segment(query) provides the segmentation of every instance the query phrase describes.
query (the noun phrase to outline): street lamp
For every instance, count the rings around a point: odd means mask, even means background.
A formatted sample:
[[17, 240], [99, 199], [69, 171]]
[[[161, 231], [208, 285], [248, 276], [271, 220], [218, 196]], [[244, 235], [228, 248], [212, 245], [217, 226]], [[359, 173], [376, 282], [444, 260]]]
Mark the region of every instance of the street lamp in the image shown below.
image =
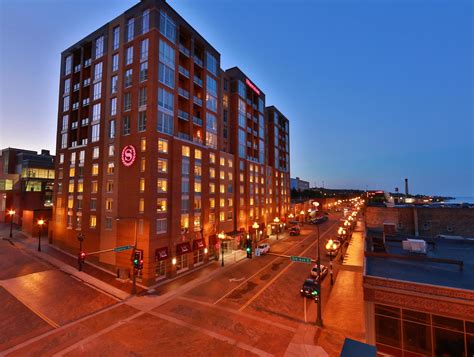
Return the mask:
[[274, 221], [276, 224], [277, 225], [276, 238], [278, 241], [279, 237], [278, 239], [279, 225], [280, 219], [277, 217], [275, 217]]
[[304, 217], [305, 213], [303, 209], [302, 211], [301, 209], [300, 214], [302, 216], [301, 220], [304, 221]]
[[258, 237], [258, 233], [259, 225], [257, 222], [254, 222], [252, 226], [253, 229], [255, 229], [255, 239], [257, 242]]
[[11, 223], [10, 226], [10, 233], [9, 237], [12, 238], [13, 221], [13, 217], [15, 214], [15, 210], [10, 209], [8, 213], [10, 216]]
[[42, 227], [45, 223], [46, 222], [42, 219], [39, 219], [37, 223], [38, 223], [39, 228], [38, 243], [38, 251], [41, 252], [41, 237]]
[[321, 270], [320, 249], [320, 234], [319, 225], [316, 225], [317, 231], [317, 266], [318, 284], [317, 282], [318, 297], [317, 316], [316, 325], [321, 328], [323, 327], [322, 314], [322, 303], [321, 282]]
[[78, 263], [79, 265], [78, 270], [81, 271], [82, 271], [82, 259], [81, 259], [83, 255], [82, 247], [82, 243], [84, 239], [84, 235], [81, 233], [79, 233], [77, 237], [77, 238], [79, 242], [80, 247], [79, 248], [79, 256]]
[[334, 284], [333, 275], [333, 270], [332, 257], [337, 247], [336, 243], [331, 239], [327, 242], [326, 247], [326, 248], [329, 252], [330, 262], [330, 284], [332, 285]]
[[225, 234], [226, 233], [222, 232], [218, 234], [218, 237], [221, 241], [221, 247], [222, 259], [221, 266], [224, 267], [224, 252], [223, 241], [225, 238]]

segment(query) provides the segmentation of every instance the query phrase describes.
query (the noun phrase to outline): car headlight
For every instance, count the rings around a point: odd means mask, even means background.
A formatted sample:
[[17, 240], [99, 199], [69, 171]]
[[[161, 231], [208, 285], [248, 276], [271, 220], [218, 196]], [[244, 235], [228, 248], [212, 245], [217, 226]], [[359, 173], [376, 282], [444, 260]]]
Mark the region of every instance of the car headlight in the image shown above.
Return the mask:
[[300, 289], [300, 292], [303, 292], [303, 289]]

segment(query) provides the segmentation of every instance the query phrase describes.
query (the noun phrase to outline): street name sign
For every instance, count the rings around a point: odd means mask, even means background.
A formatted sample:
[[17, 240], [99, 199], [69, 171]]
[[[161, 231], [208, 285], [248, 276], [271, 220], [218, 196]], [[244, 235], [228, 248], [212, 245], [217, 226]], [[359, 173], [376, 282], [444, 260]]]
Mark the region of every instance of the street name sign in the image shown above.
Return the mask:
[[290, 260], [294, 262], [297, 262], [309, 264], [311, 263], [311, 258], [306, 257], [294, 256], [290, 256]]
[[113, 251], [118, 252], [124, 251], [127, 250], [133, 249], [134, 246], [130, 245], [125, 245], [127, 246], [121, 246], [113, 248]]

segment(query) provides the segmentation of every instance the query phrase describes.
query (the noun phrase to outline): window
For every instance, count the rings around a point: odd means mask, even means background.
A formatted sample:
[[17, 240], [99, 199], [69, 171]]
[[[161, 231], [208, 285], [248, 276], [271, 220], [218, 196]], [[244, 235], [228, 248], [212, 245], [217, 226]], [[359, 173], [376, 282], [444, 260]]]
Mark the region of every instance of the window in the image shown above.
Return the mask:
[[149, 30], [150, 15], [150, 11], [149, 9], [145, 9], [147, 10], [143, 11], [142, 18], [142, 34], [148, 32]]
[[187, 212], [189, 209], [189, 197], [182, 197], [181, 202], [181, 212]]
[[168, 134], [173, 134], [173, 116], [167, 113], [164, 113], [160, 111], [158, 113], [157, 127], [157, 131]]
[[207, 90], [207, 92], [215, 96], [217, 96], [217, 83], [215, 79], [208, 75], [207, 76], [206, 84]]
[[220, 212], [219, 215], [219, 219], [221, 222], [225, 221], [225, 214], [224, 212]]
[[167, 219], [165, 218], [161, 218], [156, 220], [157, 227], [156, 228], [156, 233], [158, 234], [162, 233], [166, 233], [167, 231]]
[[216, 174], [215, 168], [212, 168], [212, 166], [209, 170], [209, 174], [211, 179], [214, 178], [215, 178]]
[[133, 46], [126, 48], [125, 60], [126, 64], [127, 65], [132, 64], [133, 62]]
[[210, 164], [215, 164], [216, 160], [216, 155], [214, 153], [210, 153], [209, 156], [209, 160]]
[[[91, 192], [92, 193], [97, 193], [98, 191], [98, 182], [96, 181], [92, 181]], [[97, 170], [98, 172], [98, 167]]]
[[195, 149], [195, 159], [198, 160], [202, 160], [202, 151], [198, 149]]
[[100, 37], [96, 39], [95, 44], [95, 57], [96, 59], [101, 58], [104, 52], [104, 36], [100, 36]]
[[140, 161], [140, 171], [143, 172], [145, 171], [146, 167], [146, 158], [142, 157]]
[[145, 178], [140, 178], [139, 183], [139, 188], [140, 192], [144, 192], [145, 190]]
[[172, 19], [163, 11], [160, 11], [160, 32], [169, 40], [173, 43], [175, 43], [176, 39], [176, 26]]
[[140, 142], [140, 146], [141, 152], [145, 152], [146, 150], [146, 138], [141, 138]]
[[148, 78], [148, 61], [144, 61], [146, 62], [142, 62], [140, 65], [139, 81], [142, 82], [146, 81]]
[[96, 228], [97, 222], [97, 220], [95, 215], [91, 215], [90, 218], [90, 228]]
[[138, 114], [138, 132], [141, 132], [146, 130], [146, 111], [140, 111]]
[[105, 203], [106, 209], [107, 211], [111, 211], [113, 208], [113, 199], [109, 198], [107, 198]]
[[99, 121], [101, 117], [101, 112], [100, 114], [101, 108], [101, 103], [96, 103], [98, 104], [94, 104], [93, 107], [92, 121]]
[[119, 48], [120, 40], [120, 28], [121, 27], [117, 26], [113, 29], [113, 50], [115, 50]]
[[161, 153], [168, 153], [168, 141], [164, 139], [160, 138], [158, 140], [158, 151]]
[[116, 97], [111, 99], [110, 114], [111, 116], [115, 116], [117, 112], [117, 99]]
[[145, 87], [143, 87], [139, 89], [139, 93], [138, 104], [139, 106], [143, 106], [147, 104], [147, 88]]
[[189, 179], [187, 178], [183, 178], [181, 184], [181, 190], [182, 194], [189, 194]]
[[224, 171], [220, 171], [220, 179], [223, 180], [225, 179], [225, 172]]
[[190, 157], [190, 147], [188, 146], [184, 146], [183, 144], [182, 149], [182, 156], [186, 157]]
[[95, 142], [99, 140], [100, 130], [100, 125], [98, 124], [92, 126], [91, 142]]
[[158, 173], [166, 173], [168, 172], [167, 167], [168, 169], [168, 164], [167, 166], [168, 161], [165, 159], [159, 158], [158, 161]]
[[215, 200], [214, 198], [210, 198], [209, 201], [209, 205], [210, 209], [214, 209], [215, 207]]
[[145, 39], [141, 41], [140, 50], [140, 60], [144, 60], [148, 59], [149, 45], [149, 40], [147, 39]]
[[64, 89], [63, 93], [65, 94], [69, 94], [70, 90], [70, 87], [71, 79], [69, 78], [64, 81]]
[[208, 71], [216, 76], [217, 76], [217, 60], [208, 52], [206, 52], [206, 66]]
[[206, 108], [214, 112], [217, 112], [217, 98], [214, 96], [208, 93], [206, 95]]
[[127, 42], [131, 41], [133, 39], [134, 35], [134, 18], [132, 18], [127, 21], [127, 34], [126, 39], [127, 37]]
[[101, 98], [101, 82], [98, 82], [94, 84], [93, 89], [93, 100], [97, 100]]
[[220, 206], [221, 208], [225, 207], [225, 201], [222, 197], [220, 200]]
[[132, 85], [132, 73], [133, 75], [132, 69], [128, 69], [125, 73], [124, 80], [124, 87], [126, 88]]
[[202, 188], [201, 183], [200, 181], [195, 181], [194, 186], [194, 192], [197, 193], [201, 193]]
[[170, 88], [174, 88], [174, 70], [160, 62], [159, 65], [159, 81], [164, 84], [170, 87]]
[[124, 94], [124, 103], [123, 110], [126, 111], [130, 110], [131, 108], [131, 93], [129, 92]]
[[182, 176], [189, 176], [190, 168], [190, 163], [189, 158], [185, 157], [182, 158], [181, 168], [181, 172]]
[[130, 117], [128, 116], [126, 116], [122, 118], [122, 133], [123, 135], [127, 135], [130, 134]]
[[119, 56], [120, 55], [116, 54], [112, 56], [112, 70], [113, 72], [118, 70], [119, 64]]
[[113, 94], [117, 93], [118, 89], [118, 76], [116, 75], [111, 78], [111, 94]]
[[160, 39], [159, 48], [159, 57], [160, 61], [159, 66], [159, 78], [160, 82], [174, 89], [174, 78], [175, 56], [175, 52], [173, 48], [164, 41]]
[[110, 120], [109, 123], [109, 139], [111, 139], [115, 138], [116, 132], [116, 124], [115, 120]]
[[70, 55], [65, 58], [65, 68], [64, 75], [69, 75], [71, 73], [72, 69], [72, 55]]
[[103, 67], [102, 62], [98, 62], [100, 63], [95, 64], [94, 69], [94, 80], [100, 80], [102, 77], [102, 71]]
[[65, 133], [61, 135], [61, 147], [62, 149], [67, 148], [67, 133]]
[[99, 165], [96, 163], [95, 162], [92, 166], [92, 172], [91, 170], [92, 176], [97, 176], [99, 172]]
[[220, 193], [224, 194], [225, 192], [225, 186], [226, 185], [222, 184], [220, 186]]
[[167, 191], [167, 179], [165, 178], [158, 178], [157, 181], [157, 192], [160, 193], [166, 193]]
[[140, 198], [139, 201], [139, 213], [144, 213], [145, 206], [145, 202], [143, 198]]
[[225, 158], [221, 157], [220, 160], [220, 166], [225, 166]]
[[106, 192], [108, 193], [112, 193], [113, 191], [114, 186], [114, 182], [110, 180], [108, 182], [107, 180], [106, 187]]
[[70, 107], [70, 98], [71, 97], [67, 96], [63, 98], [63, 111], [68, 111]]
[[214, 183], [210, 183], [209, 186], [209, 193], [215, 193], [215, 185]]
[[201, 164], [196, 163], [194, 167], [194, 171], [195, 177], [201, 177], [202, 175], [202, 168]]
[[157, 213], [163, 213], [167, 212], [167, 199], [165, 198], [158, 198], [157, 201]]
[[246, 98], [246, 88], [244, 84], [244, 83], [239, 80], [238, 83], [238, 93], [242, 98]]
[[107, 166], [107, 174], [114, 174], [114, 162], [109, 162]]

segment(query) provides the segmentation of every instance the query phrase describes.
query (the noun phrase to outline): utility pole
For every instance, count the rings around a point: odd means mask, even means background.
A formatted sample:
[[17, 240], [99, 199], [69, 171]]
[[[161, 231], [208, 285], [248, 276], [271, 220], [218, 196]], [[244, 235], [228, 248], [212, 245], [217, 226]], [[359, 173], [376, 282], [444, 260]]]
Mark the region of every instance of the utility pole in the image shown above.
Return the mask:
[[318, 224], [316, 225], [317, 229], [317, 264], [318, 282], [317, 286], [318, 292], [318, 297], [317, 316], [316, 325], [321, 328], [323, 327], [322, 314], [322, 304], [321, 283], [321, 271], [320, 250], [320, 235], [319, 226]]

